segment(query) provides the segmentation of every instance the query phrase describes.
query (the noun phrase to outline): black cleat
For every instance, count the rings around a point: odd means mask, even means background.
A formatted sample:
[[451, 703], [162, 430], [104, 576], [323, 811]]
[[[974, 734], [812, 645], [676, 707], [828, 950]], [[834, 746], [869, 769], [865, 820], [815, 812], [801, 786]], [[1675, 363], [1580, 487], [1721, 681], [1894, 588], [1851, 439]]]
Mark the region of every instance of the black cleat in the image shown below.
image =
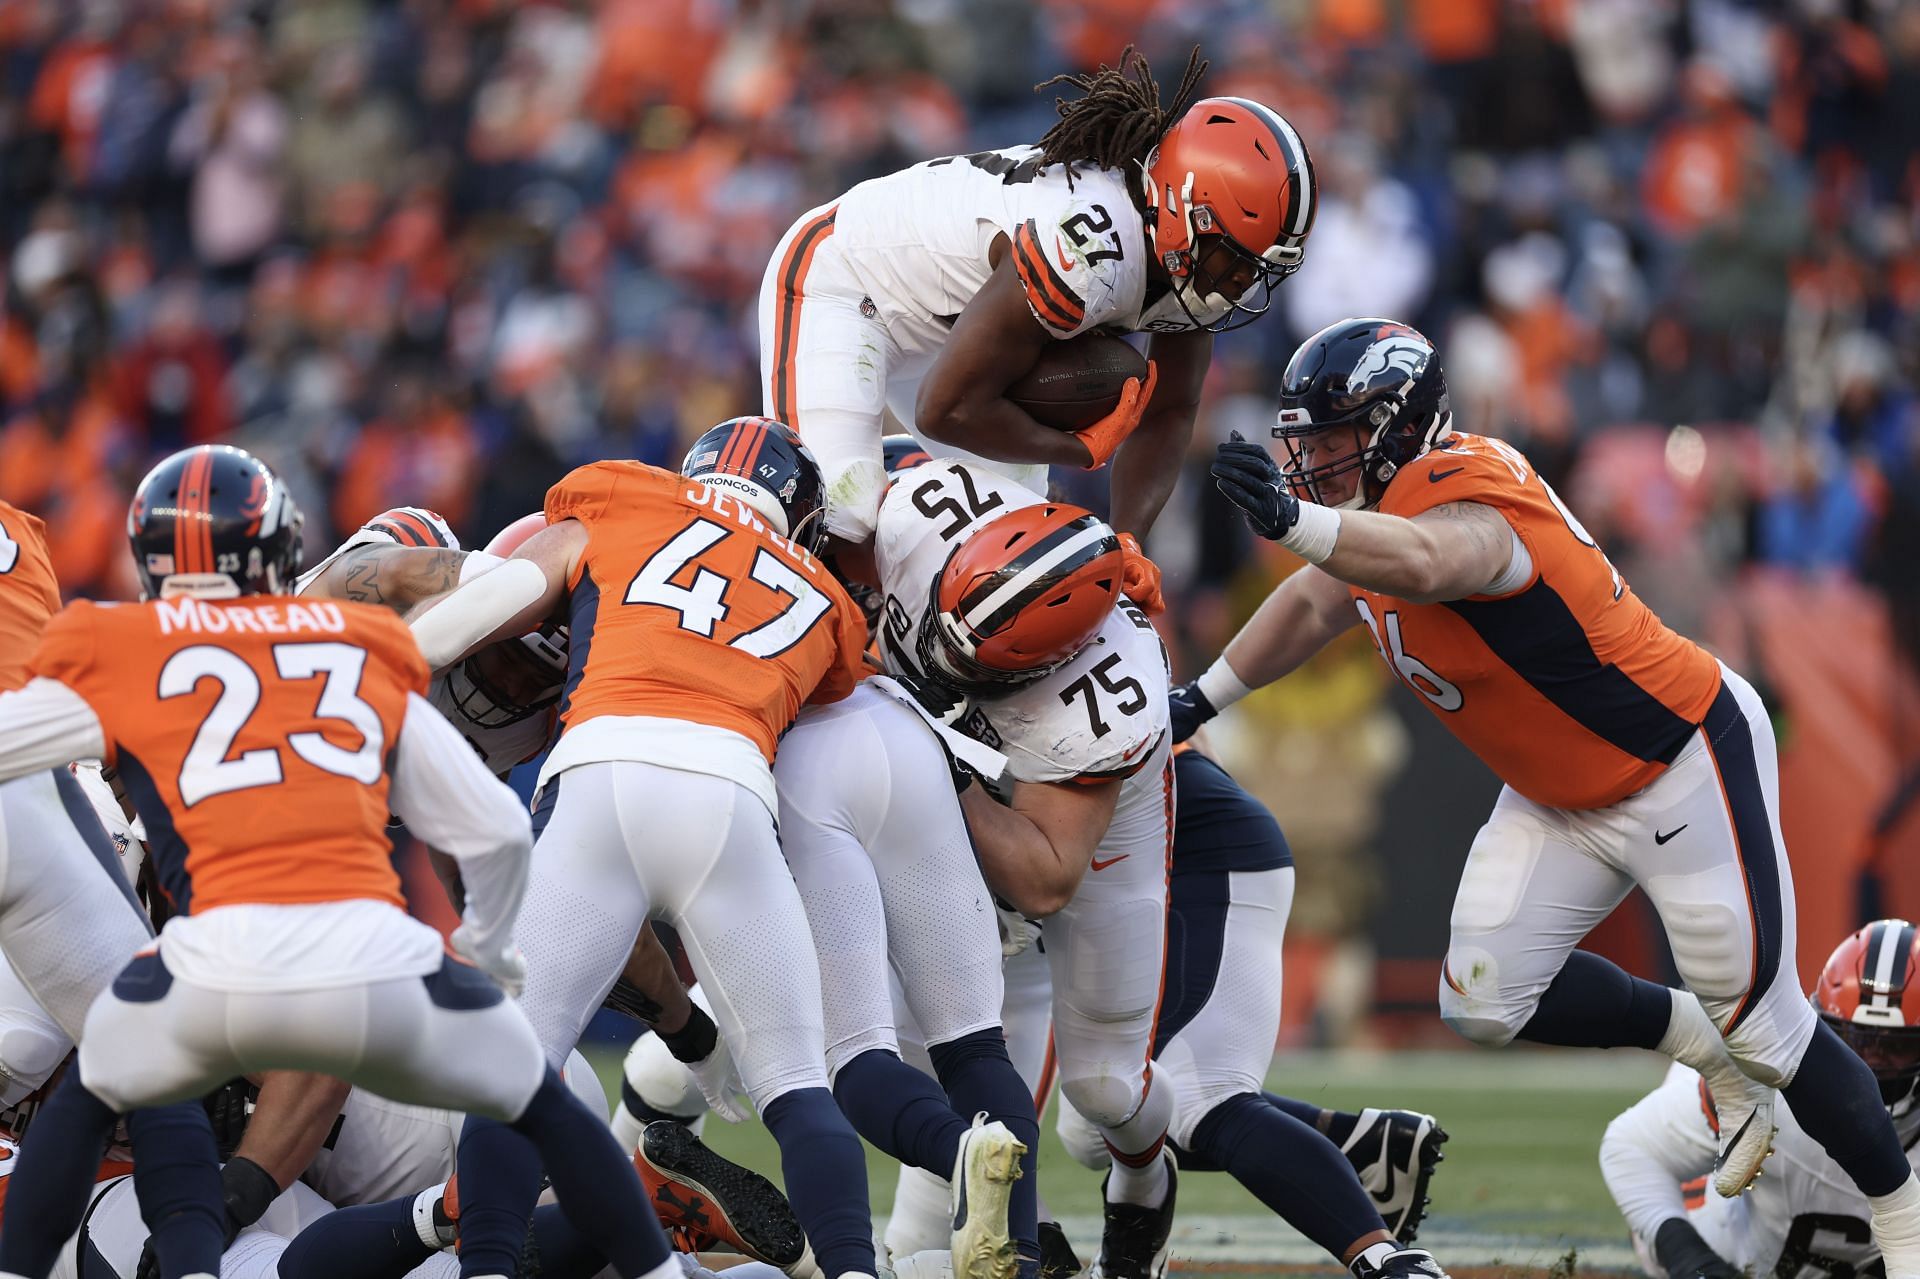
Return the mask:
[[766, 1178], [711, 1151], [689, 1129], [674, 1121], [651, 1122], [644, 1130], [635, 1164], [655, 1211], [681, 1251], [694, 1252], [724, 1247], [792, 1274], [807, 1269], [812, 1255], [803, 1231], [785, 1196]]
[[1080, 1274], [1083, 1266], [1061, 1227], [1055, 1222], [1042, 1220], [1038, 1224], [1038, 1236], [1040, 1251], [1039, 1279], [1072, 1279]]
[[1361, 1111], [1353, 1130], [1341, 1147], [1376, 1206], [1388, 1230], [1403, 1244], [1413, 1242], [1430, 1204], [1429, 1187], [1436, 1165], [1445, 1158], [1441, 1148], [1449, 1137], [1432, 1116], [1410, 1111], [1368, 1109]]
[[1091, 1279], [1163, 1279], [1167, 1268], [1170, 1235], [1174, 1219], [1177, 1185], [1177, 1166], [1170, 1151], [1162, 1154], [1167, 1163], [1168, 1189], [1163, 1201], [1157, 1209], [1105, 1201], [1105, 1189], [1112, 1171], [1101, 1181], [1104, 1222], [1100, 1251], [1090, 1271]]

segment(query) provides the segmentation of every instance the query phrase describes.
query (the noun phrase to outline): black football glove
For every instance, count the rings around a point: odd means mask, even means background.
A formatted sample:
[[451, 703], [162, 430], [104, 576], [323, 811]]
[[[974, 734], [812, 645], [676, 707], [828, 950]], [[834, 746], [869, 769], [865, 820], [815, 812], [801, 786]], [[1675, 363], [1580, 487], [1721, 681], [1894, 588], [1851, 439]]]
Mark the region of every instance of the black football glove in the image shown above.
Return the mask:
[[1174, 744], [1186, 741], [1205, 723], [1219, 713], [1194, 680], [1173, 687], [1169, 694], [1170, 724]]
[[1279, 540], [1295, 525], [1299, 515], [1299, 502], [1290, 489], [1279, 466], [1263, 447], [1246, 441], [1236, 429], [1228, 442], [1220, 445], [1210, 471], [1220, 491], [1244, 513], [1253, 532], [1268, 540]]
[[1657, 1231], [1654, 1246], [1656, 1257], [1671, 1279], [1742, 1279], [1742, 1272], [1717, 1254], [1688, 1221], [1682, 1218], [1672, 1218], [1663, 1223]]

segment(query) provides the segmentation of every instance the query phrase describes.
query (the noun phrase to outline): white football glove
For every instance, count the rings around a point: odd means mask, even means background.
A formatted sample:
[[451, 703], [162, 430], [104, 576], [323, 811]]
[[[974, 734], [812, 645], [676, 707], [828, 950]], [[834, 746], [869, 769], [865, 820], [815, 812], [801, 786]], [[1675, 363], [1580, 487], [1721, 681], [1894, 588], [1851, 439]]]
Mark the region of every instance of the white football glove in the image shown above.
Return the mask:
[[707, 1057], [698, 1062], [686, 1063], [708, 1105], [715, 1114], [729, 1123], [743, 1123], [755, 1118], [749, 1104], [743, 1104], [744, 1088], [724, 1036], [717, 1036], [714, 1049]]
[[524, 990], [527, 975], [525, 961], [518, 947], [509, 940], [498, 946], [482, 949], [476, 945], [469, 925], [463, 923], [451, 936], [450, 945], [456, 955], [477, 967], [495, 982], [509, 998], [518, 999]]
[[1003, 958], [1012, 958], [1028, 950], [1041, 935], [1041, 925], [1026, 917], [1022, 913], [994, 898], [993, 903], [996, 911]]

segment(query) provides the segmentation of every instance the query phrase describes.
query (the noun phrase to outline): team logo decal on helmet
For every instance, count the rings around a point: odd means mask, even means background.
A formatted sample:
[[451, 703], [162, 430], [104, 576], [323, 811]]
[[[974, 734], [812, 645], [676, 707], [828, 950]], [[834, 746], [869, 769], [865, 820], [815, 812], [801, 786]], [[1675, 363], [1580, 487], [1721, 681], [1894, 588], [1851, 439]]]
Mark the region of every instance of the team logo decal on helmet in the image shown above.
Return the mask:
[[1896, 1120], [1912, 1115], [1920, 1095], [1920, 930], [1904, 919], [1884, 919], [1872, 922], [1844, 940], [1829, 957], [1810, 996], [1822, 1020], [1865, 1061], [1878, 1080], [1883, 1101]]
[[1392, 477], [1451, 432], [1450, 400], [1435, 346], [1417, 330], [1396, 321], [1366, 318], [1340, 321], [1313, 335], [1295, 351], [1284, 373], [1273, 437], [1284, 442], [1288, 451], [1287, 475], [1298, 497], [1325, 505], [1350, 508], [1376, 505]]
[[[1310, 152], [1292, 125], [1273, 109], [1245, 98], [1217, 97], [1194, 102], [1151, 151], [1142, 169], [1148, 213], [1147, 228], [1155, 253], [1174, 282], [1173, 290], [1142, 317], [1143, 328], [1224, 331], [1249, 323], [1269, 308], [1274, 287], [1300, 267], [1318, 205]], [[1234, 268], [1252, 267], [1252, 285], [1235, 296], [1226, 295], [1224, 279], [1203, 269], [1201, 236], [1214, 237], [1227, 248]]]
[[1041, 678], [1069, 660], [1096, 635], [1119, 597], [1123, 557], [1117, 534], [1084, 508], [1045, 502], [1013, 510], [985, 524], [952, 551], [935, 580], [915, 646], [924, 671], [956, 690], [977, 696], [998, 695]]
[[145, 593], [150, 598], [186, 594], [212, 599], [291, 590], [301, 562], [303, 517], [284, 484], [258, 459], [241, 449], [221, 445], [195, 447], [175, 453], [155, 466], [140, 483], [129, 507], [127, 532]]
[[681, 473], [704, 484], [730, 492], [769, 522], [775, 532], [816, 554], [824, 541], [825, 485], [816, 459], [793, 429], [771, 418], [751, 416], [732, 419], [714, 426], [695, 441], [682, 464]]

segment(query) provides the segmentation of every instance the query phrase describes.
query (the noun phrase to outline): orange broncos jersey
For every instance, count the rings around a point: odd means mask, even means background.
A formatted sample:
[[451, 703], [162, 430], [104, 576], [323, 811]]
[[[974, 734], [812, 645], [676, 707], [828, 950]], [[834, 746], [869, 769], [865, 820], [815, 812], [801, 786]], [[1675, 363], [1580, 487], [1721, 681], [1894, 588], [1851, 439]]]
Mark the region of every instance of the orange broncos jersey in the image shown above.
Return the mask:
[[564, 731], [602, 715], [667, 717], [728, 729], [750, 738], [771, 762], [779, 739], [805, 703], [836, 701], [848, 695], [862, 674], [867, 631], [862, 614], [824, 565], [803, 548], [767, 530], [762, 519], [724, 491], [643, 463], [598, 462], [576, 470], [548, 492], [545, 509], [549, 522], [579, 519], [590, 535], [571, 586], [570, 677], [560, 713]]
[[1478, 503], [1502, 513], [1531, 555], [1534, 574], [1522, 588], [1499, 597], [1482, 596], [1420, 605], [1356, 587], [1348, 588], [1383, 657], [1454, 733], [1518, 793], [1546, 806], [1573, 809], [1607, 807], [1647, 785], [1665, 769], [1698, 727], [1720, 686], [1719, 667], [1708, 653], [1668, 628], [1634, 595], [1593, 540], [1516, 449], [1489, 438], [1458, 433], [1394, 476], [1378, 509], [1408, 518], [1445, 503]]
[[290, 904], [368, 898], [404, 905], [388, 839], [387, 762], [404, 721], [408, 693], [427, 694], [428, 671], [408, 628], [388, 609], [356, 603], [252, 596], [214, 601], [179, 598], [116, 605], [72, 604], [48, 625], [31, 673], [61, 681], [87, 701], [102, 723], [109, 762], [116, 765], [143, 820], [161, 886], [182, 913], [241, 903]]
[[31, 657], [49, 620], [60, 610], [61, 602], [41, 520], [0, 500], [0, 692], [14, 690], [26, 684]]

